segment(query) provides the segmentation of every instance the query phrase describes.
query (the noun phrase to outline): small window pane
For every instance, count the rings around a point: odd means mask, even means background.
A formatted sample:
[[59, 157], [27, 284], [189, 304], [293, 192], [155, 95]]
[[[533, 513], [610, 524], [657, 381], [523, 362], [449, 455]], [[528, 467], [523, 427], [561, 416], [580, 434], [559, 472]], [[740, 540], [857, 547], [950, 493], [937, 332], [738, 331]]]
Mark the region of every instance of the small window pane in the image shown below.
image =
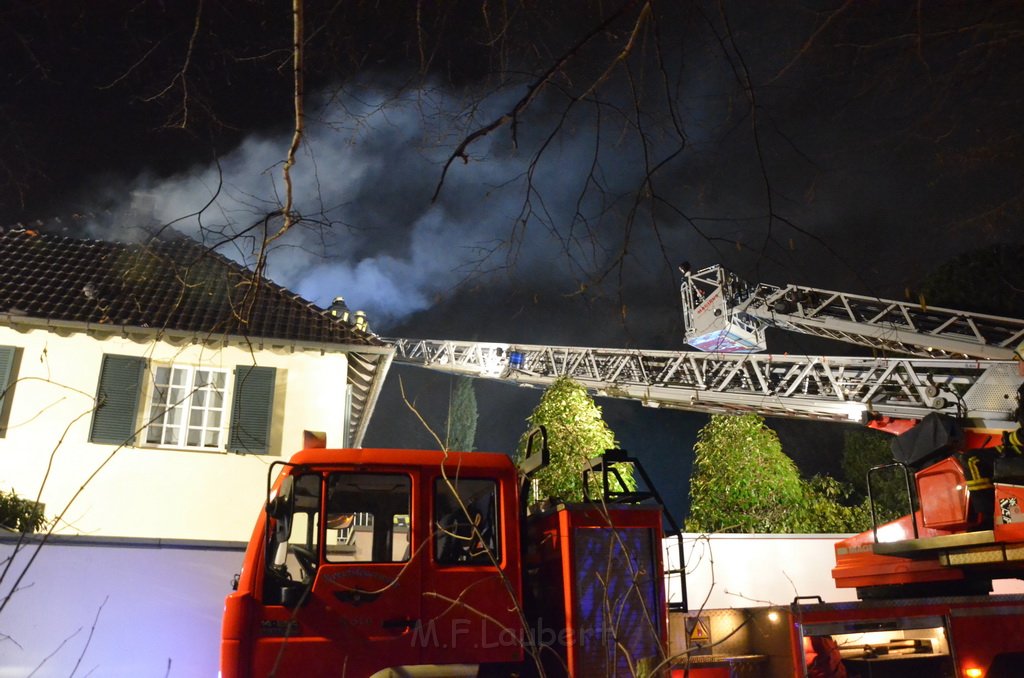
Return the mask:
[[184, 389], [176, 387], [170, 387], [168, 395], [168, 405], [172, 407], [176, 407], [180, 405], [184, 402], [186, 394]]
[[173, 407], [165, 413], [165, 425], [170, 426], [178, 426], [181, 422], [182, 411], [177, 407]]

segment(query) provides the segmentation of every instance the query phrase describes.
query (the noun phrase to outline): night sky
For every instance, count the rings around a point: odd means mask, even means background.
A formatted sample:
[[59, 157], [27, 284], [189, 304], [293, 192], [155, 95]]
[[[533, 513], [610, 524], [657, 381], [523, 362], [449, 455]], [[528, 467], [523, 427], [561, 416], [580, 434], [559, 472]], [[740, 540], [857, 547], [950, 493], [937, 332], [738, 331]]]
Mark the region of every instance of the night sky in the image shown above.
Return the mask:
[[[306, 8], [305, 135], [294, 170], [296, 227], [272, 244], [267, 271], [275, 281], [326, 307], [336, 294], [366, 313], [380, 335], [617, 347], [683, 349], [677, 264], [724, 264], [752, 282], [793, 283], [893, 298], [913, 297], [938, 265], [975, 248], [1024, 242], [1020, 227], [1024, 194], [1024, 11], [1017, 2], [514, 2], [349, 2]], [[86, 237], [138, 241], [167, 226], [193, 236], [240, 261], [253, 263], [257, 236], [281, 224], [282, 168], [292, 131], [291, 15], [288, 3], [80, 3], [10, 2], [0, 13], [3, 61], [0, 77], [0, 224]], [[678, 509], [683, 503], [694, 437], [705, 417], [601, 400], [621, 445], [641, 456]], [[397, 366], [391, 371], [366, 446], [434, 446], [400, 399], [399, 380], [433, 426], [443, 428], [452, 379]], [[478, 449], [511, 450], [541, 392], [480, 382]], [[788, 450], [808, 473], [835, 467], [843, 427], [774, 421]], [[771, 351], [810, 354], [850, 352], [801, 338], [770, 335]], [[449, 165], [460, 141], [496, 122]]]

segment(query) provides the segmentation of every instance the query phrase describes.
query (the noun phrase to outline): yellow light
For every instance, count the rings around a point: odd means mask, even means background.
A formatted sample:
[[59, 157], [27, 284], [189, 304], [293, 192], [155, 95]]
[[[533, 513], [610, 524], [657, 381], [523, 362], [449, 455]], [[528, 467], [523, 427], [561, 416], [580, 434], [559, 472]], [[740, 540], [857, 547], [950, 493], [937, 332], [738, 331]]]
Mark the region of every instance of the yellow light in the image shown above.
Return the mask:
[[980, 678], [984, 675], [982, 669], [974, 667], [976, 668], [970, 668], [965, 670], [965, 675], [969, 678]]
[[770, 622], [777, 622], [779, 619], [779, 614], [775, 611], [774, 610], [769, 612], [767, 616]]

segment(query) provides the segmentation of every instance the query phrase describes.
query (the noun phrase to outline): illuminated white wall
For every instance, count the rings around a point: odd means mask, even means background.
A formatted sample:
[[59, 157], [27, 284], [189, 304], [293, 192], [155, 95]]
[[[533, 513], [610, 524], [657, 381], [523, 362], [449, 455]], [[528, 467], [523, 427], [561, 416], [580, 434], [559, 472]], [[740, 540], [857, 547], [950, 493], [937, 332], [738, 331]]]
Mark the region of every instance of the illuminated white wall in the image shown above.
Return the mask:
[[[19, 332], [0, 326], [0, 345], [22, 347], [23, 351], [12, 400], [7, 435], [0, 438], [0, 487], [14, 489], [25, 498], [35, 498], [40, 486], [48, 517], [60, 512], [85, 483], [86, 487], [73, 501], [57, 529], [58, 533], [134, 537], [227, 540], [247, 540], [263, 500], [268, 465], [301, 449], [304, 429], [326, 432], [328, 445], [343, 445], [348, 360], [343, 353], [245, 344], [215, 347], [189, 343], [143, 342], [121, 337], [98, 339], [79, 333], [60, 334], [41, 330]], [[277, 368], [270, 455], [251, 455], [138, 446], [119, 449], [87, 442], [101, 361], [103, 353], [144, 356], [155, 362], [174, 362], [227, 369], [250, 364]]]
[[[41, 551], [0, 616], [0, 634], [9, 637], [0, 642], [0, 678], [63, 676], [177, 676], [191, 678], [214, 678], [218, 672], [220, 631], [224, 597], [229, 593], [231, 576], [241, 567], [242, 551], [236, 550], [48, 544]], [[32, 552], [27, 550], [21, 552], [0, 586], [0, 594], [7, 595]], [[12, 551], [11, 543], [0, 543], [0, 558], [5, 560]]]

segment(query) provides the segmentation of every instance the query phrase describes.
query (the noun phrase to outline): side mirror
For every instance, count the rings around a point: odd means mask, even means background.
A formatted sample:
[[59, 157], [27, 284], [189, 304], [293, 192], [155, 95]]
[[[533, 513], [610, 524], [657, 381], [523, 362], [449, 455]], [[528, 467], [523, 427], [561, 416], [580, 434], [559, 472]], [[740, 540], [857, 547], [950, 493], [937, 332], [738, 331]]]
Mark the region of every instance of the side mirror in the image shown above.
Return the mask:
[[[523, 459], [519, 462], [518, 467], [520, 475], [520, 513], [525, 517], [531, 494], [536, 498], [538, 487], [536, 480], [532, 478], [537, 472], [549, 465], [551, 456], [546, 428], [542, 424], [531, 431], [527, 439], [527, 448]], [[535, 452], [534, 446], [538, 438], [540, 442], [540, 449]]]
[[294, 476], [289, 475], [284, 478], [275, 496], [269, 499], [266, 507], [266, 511], [269, 517], [278, 520], [286, 518], [290, 518], [294, 511], [294, 503], [295, 499], [294, 488]]
[[279, 544], [286, 544], [291, 533], [295, 501], [294, 482], [294, 477], [290, 475], [284, 478], [275, 496], [268, 501], [266, 510], [269, 517], [277, 521], [274, 537]]
[[[527, 448], [523, 459], [519, 464], [519, 469], [523, 476], [528, 477], [550, 464], [550, 450], [548, 446], [548, 438], [546, 428], [542, 425], [531, 431], [527, 439]], [[541, 441], [540, 448], [537, 452], [534, 452], [534, 443], [539, 437]]]

